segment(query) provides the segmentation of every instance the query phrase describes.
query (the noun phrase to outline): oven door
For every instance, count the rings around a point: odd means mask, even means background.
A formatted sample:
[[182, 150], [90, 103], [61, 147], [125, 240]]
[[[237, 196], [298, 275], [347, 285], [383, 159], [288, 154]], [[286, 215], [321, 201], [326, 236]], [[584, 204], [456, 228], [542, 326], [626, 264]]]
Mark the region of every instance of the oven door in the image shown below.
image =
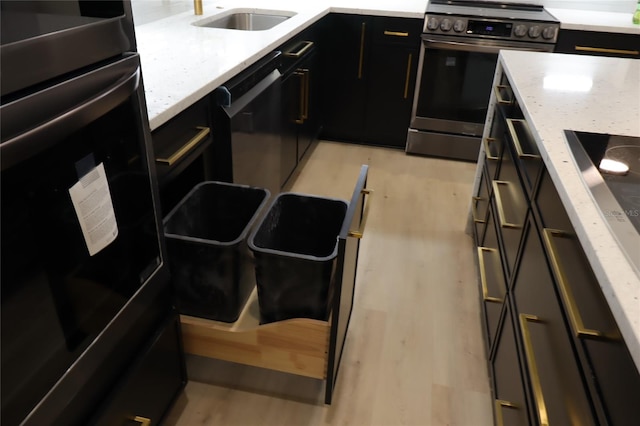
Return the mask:
[[540, 51], [553, 51], [553, 45], [534, 43], [500, 41], [484, 39], [472, 39], [460, 40], [460, 38], [423, 34], [416, 89], [414, 96], [411, 124], [412, 129], [455, 134], [477, 137], [482, 135], [498, 54], [501, 49], [510, 49]]
[[160, 275], [166, 275], [161, 246], [157, 197], [142, 90], [138, 54], [130, 54], [117, 61], [1, 106], [2, 139], [0, 145], [1, 183], [1, 365], [1, 425], [28, 424], [78, 424], [116, 378], [113, 373], [121, 369], [159, 316], [149, 311], [159, 309]]
[[484, 39], [465, 39], [427, 34], [423, 34], [418, 69], [418, 73], [406, 149], [408, 153], [434, 156], [469, 161], [477, 161], [490, 95], [499, 52], [503, 49], [542, 51], [552, 51], [554, 46], [538, 43], [514, 42]]

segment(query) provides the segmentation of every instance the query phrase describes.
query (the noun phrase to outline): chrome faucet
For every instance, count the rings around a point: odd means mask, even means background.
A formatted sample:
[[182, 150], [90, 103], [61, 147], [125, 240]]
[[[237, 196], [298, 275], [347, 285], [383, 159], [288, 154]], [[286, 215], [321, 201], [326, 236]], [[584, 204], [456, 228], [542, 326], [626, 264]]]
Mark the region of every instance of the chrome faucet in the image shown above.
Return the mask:
[[202, 15], [203, 13], [203, 0], [194, 0], [194, 11], [195, 15]]

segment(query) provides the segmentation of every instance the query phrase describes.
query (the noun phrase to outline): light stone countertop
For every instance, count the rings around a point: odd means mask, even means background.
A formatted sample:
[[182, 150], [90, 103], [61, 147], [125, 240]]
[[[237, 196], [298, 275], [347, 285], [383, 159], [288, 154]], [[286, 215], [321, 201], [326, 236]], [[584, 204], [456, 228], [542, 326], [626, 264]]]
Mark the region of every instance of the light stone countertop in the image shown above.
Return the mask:
[[565, 9], [547, 8], [546, 10], [554, 16], [561, 24], [561, 29], [588, 31], [622, 33], [640, 35], [640, 25], [633, 24], [632, 19], [633, 13], [624, 13], [601, 11], [597, 11], [570, 9]]
[[[140, 53], [150, 127], [154, 130], [281, 44], [331, 12], [370, 15], [403, 17], [423, 19], [428, 0], [325, 0], [306, 2], [286, 0], [204, 0], [204, 15], [195, 17], [192, 8], [184, 12], [174, 13], [181, 5], [156, 12], [159, 17], [166, 13], [166, 17], [136, 26], [137, 47]], [[249, 11], [256, 9], [290, 11], [296, 15], [279, 25], [267, 31], [238, 31], [198, 27], [191, 24], [197, 21], [205, 20], [234, 8]], [[627, 23], [628, 15], [611, 12], [584, 12], [566, 9], [550, 9], [553, 15], [560, 20], [567, 19], [567, 28], [575, 29], [640, 33], [639, 27]], [[599, 20], [599, 26], [594, 26], [598, 16], [609, 16], [607, 20]]]
[[[406, 17], [423, 19], [426, 7], [426, 0], [399, 0], [392, 2], [385, 0], [342, 0], [340, 7], [331, 7], [331, 0], [319, 0], [311, 2], [304, 2], [289, 0], [242, 0], [242, 7], [238, 7], [239, 2], [234, 0], [204, 1], [204, 15], [197, 16], [191, 11], [180, 13], [142, 25], [136, 26], [136, 36], [141, 62], [150, 127], [154, 130], [274, 49], [330, 12], [370, 15]], [[285, 11], [295, 13], [292, 17], [271, 29], [264, 31], [239, 31], [193, 26], [194, 22], [210, 19], [215, 15], [224, 13], [230, 9], [240, 9], [247, 12], [256, 10], [269, 11]]]
[[[514, 51], [501, 51], [499, 63], [511, 82], [516, 97], [529, 124], [547, 168], [565, 207], [637, 367], [640, 371], [640, 278], [611, 233], [602, 212], [595, 203], [575, 164], [563, 133], [564, 129], [588, 132], [615, 134], [640, 137], [640, 60], [588, 56]], [[553, 88], [544, 82], [550, 77], [579, 83], [572, 92], [569, 82], [561, 88]], [[637, 252], [630, 255], [640, 256], [640, 246]]]

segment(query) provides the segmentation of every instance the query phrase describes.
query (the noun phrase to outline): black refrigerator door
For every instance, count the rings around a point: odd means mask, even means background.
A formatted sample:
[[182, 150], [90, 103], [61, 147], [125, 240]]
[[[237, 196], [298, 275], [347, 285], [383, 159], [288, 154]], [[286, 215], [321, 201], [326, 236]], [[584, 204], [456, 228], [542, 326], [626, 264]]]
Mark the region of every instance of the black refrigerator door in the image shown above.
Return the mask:
[[166, 308], [157, 299], [166, 278], [158, 223], [157, 194], [148, 142], [149, 134], [142, 100], [138, 54], [132, 54], [110, 64], [1, 106], [2, 140], [0, 146], [1, 180], [1, 387], [2, 399], [1, 424], [6, 425], [18, 424], [28, 418], [27, 424], [46, 424], [57, 418], [64, 424], [74, 424], [76, 414], [65, 417], [69, 408], [84, 400], [90, 405], [99, 397], [101, 387], [116, 379], [113, 375], [136, 349], [138, 343], [160, 315], [150, 313], [148, 306], [156, 302], [155, 310], [168, 309], [170, 300], [167, 296]]

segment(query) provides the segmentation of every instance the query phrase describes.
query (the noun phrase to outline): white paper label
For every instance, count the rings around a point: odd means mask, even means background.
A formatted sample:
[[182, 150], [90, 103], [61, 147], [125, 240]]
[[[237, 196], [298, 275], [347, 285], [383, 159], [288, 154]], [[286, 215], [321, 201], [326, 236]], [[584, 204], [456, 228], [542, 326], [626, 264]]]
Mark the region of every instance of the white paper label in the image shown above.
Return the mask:
[[89, 253], [92, 256], [99, 252], [115, 240], [118, 234], [118, 230], [110, 192], [103, 163], [101, 163], [89, 172], [70, 188], [69, 191], [82, 231]]

